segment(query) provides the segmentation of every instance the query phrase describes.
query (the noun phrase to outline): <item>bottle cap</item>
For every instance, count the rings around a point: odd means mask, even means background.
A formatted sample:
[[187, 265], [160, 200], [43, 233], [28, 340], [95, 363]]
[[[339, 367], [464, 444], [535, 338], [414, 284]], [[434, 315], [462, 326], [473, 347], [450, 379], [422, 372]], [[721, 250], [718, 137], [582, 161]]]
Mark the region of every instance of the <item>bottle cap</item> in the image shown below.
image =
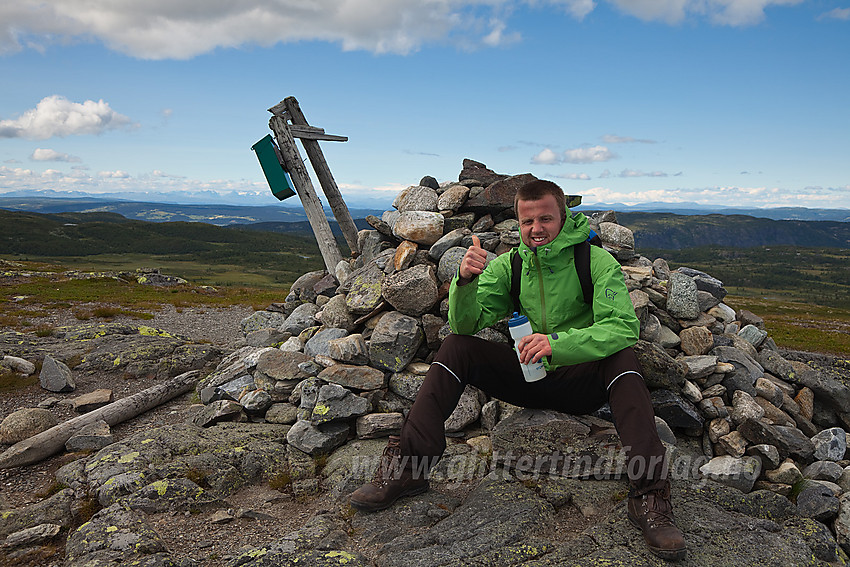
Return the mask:
[[514, 312], [512, 318], [508, 322], [508, 327], [513, 327], [522, 325], [528, 322], [528, 318], [524, 315], [520, 315], [516, 312]]

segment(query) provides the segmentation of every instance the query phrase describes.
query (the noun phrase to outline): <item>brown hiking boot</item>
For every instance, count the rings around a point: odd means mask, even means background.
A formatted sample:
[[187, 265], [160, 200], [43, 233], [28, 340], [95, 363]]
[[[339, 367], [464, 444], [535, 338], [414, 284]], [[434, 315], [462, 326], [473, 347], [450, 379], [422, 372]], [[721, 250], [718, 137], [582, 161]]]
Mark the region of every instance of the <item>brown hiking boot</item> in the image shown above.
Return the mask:
[[400, 437], [391, 435], [371, 482], [362, 486], [350, 495], [350, 504], [357, 509], [364, 511], [378, 511], [389, 507], [400, 497], [420, 494], [428, 490], [429, 484], [427, 478], [413, 478], [411, 463], [403, 462], [401, 454]]
[[676, 561], [684, 558], [686, 554], [686, 546], [682, 533], [673, 522], [673, 514], [670, 499], [670, 487], [669, 483], [662, 489], [653, 491], [637, 497], [630, 497], [628, 503], [628, 517], [631, 523], [642, 531], [646, 543], [651, 552], [660, 557], [667, 560]]

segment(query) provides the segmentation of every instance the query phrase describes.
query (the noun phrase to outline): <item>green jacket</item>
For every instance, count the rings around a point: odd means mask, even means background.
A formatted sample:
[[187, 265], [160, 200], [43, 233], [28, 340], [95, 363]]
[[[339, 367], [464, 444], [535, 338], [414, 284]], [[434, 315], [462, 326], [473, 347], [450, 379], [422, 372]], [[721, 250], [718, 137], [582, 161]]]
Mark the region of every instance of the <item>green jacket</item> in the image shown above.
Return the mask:
[[[587, 239], [589, 232], [587, 217], [580, 213], [572, 217], [568, 216], [560, 234], [549, 244], [533, 249], [522, 242], [519, 247], [523, 268], [520, 300], [522, 312], [527, 316], [534, 332], [548, 334], [553, 355], [543, 363], [550, 369], [604, 358], [636, 343], [639, 335], [639, 325], [619, 264], [608, 252], [597, 246], [590, 246], [590, 268], [594, 289], [592, 307], [584, 302], [581, 288], [574, 264], [573, 245]], [[513, 310], [510, 294], [511, 275], [510, 253], [505, 253], [490, 261], [483, 273], [465, 285], [458, 286], [458, 274], [452, 281], [449, 294], [449, 324], [455, 334], [472, 334], [501, 320]]]

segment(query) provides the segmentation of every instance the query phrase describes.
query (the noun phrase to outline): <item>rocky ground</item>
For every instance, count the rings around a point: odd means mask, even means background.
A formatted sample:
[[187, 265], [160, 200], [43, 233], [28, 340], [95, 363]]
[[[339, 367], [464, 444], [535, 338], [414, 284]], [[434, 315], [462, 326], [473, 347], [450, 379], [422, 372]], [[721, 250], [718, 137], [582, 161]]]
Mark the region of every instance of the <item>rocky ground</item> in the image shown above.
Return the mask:
[[[627, 485], [620, 443], [604, 409], [589, 417], [510, 407], [469, 386], [446, 424], [448, 449], [432, 473], [432, 490], [371, 515], [354, 512], [346, 496], [370, 477], [388, 436], [398, 430], [438, 346], [450, 330], [445, 322], [447, 285], [474, 233], [495, 256], [520, 242], [516, 223], [509, 213], [516, 189], [531, 176], [501, 176], [467, 159], [458, 181], [439, 184], [431, 177], [405, 190], [382, 218], [367, 218], [375, 230], [361, 232], [358, 258], [341, 262], [332, 274], [312, 271], [295, 282], [286, 298], [262, 311], [165, 309], [151, 321], [78, 322], [59, 312], [47, 337], [0, 330], [0, 355], [22, 375], [36, 376], [30, 361], [46, 361], [38, 378], [54, 389], [47, 393], [37, 382], [0, 397], [4, 441], [31, 426], [17, 415], [63, 420], [76, 414], [81, 394], [108, 387], [117, 400], [178, 376], [201, 378], [197, 388], [110, 430], [71, 437], [69, 444], [88, 444], [37, 463], [0, 470], [0, 564], [87, 567], [110, 565], [263, 567], [285, 565], [455, 566], [662, 565], [625, 517]], [[591, 220], [607, 250], [619, 259], [641, 329], [637, 348], [669, 460], [674, 509], [689, 549], [683, 565], [845, 565], [850, 547], [850, 462], [845, 455], [850, 417], [850, 374], [845, 360], [780, 351], [757, 315], [725, 305], [723, 283], [707, 274], [637, 255], [632, 234], [609, 211]], [[507, 343], [504, 326], [498, 323], [480, 332], [480, 338]], [[60, 392], [72, 377], [76, 390]], [[13, 457], [0, 453], [0, 466]]]

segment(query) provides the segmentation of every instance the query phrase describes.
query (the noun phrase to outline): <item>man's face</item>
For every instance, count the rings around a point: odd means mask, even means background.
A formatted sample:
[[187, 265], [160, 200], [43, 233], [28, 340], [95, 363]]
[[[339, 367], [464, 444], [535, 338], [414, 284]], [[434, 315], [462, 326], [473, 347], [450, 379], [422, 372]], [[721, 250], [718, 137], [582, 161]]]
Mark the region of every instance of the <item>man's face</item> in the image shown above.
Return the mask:
[[547, 244], [553, 241], [559, 233], [564, 223], [562, 216], [563, 211], [560, 211], [555, 196], [546, 194], [541, 200], [520, 200], [516, 203], [522, 241], [528, 246], [534, 248]]

